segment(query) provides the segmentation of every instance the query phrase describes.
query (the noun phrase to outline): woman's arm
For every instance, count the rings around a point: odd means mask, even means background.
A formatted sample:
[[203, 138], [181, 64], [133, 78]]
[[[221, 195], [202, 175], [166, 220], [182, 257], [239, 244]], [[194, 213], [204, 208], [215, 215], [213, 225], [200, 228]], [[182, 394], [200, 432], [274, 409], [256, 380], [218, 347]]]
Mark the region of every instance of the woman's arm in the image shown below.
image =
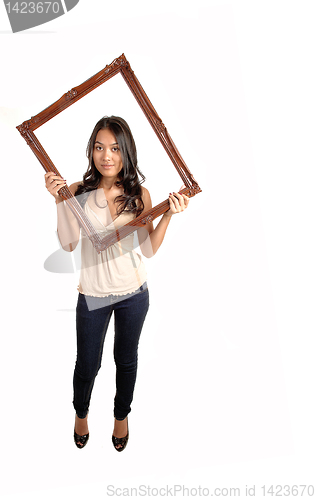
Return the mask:
[[[171, 220], [172, 215], [183, 211], [188, 207], [189, 199], [187, 196], [176, 193], [170, 194], [169, 199], [170, 209], [163, 215], [155, 229], [152, 222], [143, 227], [138, 229], [138, 237], [141, 250], [144, 256], [148, 258], [152, 257], [156, 253], [163, 241], [168, 226]], [[146, 188], [142, 187], [142, 198], [144, 205], [144, 212], [152, 208], [152, 204], [150, 194]]]
[[[69, 252], [73, 251], [76, 247], [78, 243], [80, 235], [80, 228], [77, 220], [61, 196], [58, 195], [59, 189], [65, 185], [66, 181], [52, 172], [45, 174], [46, 186], [47, 190], [54, 196], [57, 207], [57, 231], [60, 242], [63, 249]], [[73, 195], [74, 195], [80, 182], [78, 182], [71, 185], [69, 189]]]

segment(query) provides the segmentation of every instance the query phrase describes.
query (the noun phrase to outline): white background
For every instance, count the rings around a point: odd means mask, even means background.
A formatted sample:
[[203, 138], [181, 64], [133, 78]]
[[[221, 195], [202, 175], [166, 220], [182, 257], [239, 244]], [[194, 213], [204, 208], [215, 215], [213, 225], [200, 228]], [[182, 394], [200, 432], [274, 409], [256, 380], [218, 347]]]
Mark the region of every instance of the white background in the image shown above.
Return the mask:
[[[2, 284], [1, 387], [1, 499], [107, 498], [114, 488], [182, 486], [207, 489], [239, 487], [241, 498], [255, 485], [256, 498], [264, 498], [262, 485], [315, 485], [315, 238], [314, 234], [315, 192], [315, 3], [311, 1], [159, 1], [81, 2], [65, 16], [26, 32], [12, 34], [3, 4], [0, 8], [1, 82]], [[114, 388], [113, 327], [107, 334], [102, 367], [96, 382], [89, 415], [90, 442], [81, 452], [73, 444], [72, 376], [75, 359], [75, 313], [78, 273], [51, 273], [44, 269], [44, 261], [58, 249], [55, 206], [44, 187], [44, 171], [14, 126], [31, 117], [124, 53], [203, 192], [191, 200], [188, 211], [172, 219], [164, 244], [153, 259], [145, 260], [152, 303], [140, 343], [138, 378], [130, 421], [130, 442], [123, 454], [116, 453], [111, 443]], [[163, 200], [171, 189], [176, 190], [171, 172], [158, 158], [160, 145], [155, 153], [136, 122], [133, 128], [144, 172], [155, 203]], [[86, 166], [81, 134], [91, 116], [84, 111], [82, 121], [74, 119], [65, 164], [62, 156], [55, 164], [70, 183], [81, 179]], [[102, 115], [116, 113], [101, 99], [92, 124]], [[59, 138], [57, 132], [52, 142], [58, 152]], [[82, 160], [72, 159], [82, 147]]]

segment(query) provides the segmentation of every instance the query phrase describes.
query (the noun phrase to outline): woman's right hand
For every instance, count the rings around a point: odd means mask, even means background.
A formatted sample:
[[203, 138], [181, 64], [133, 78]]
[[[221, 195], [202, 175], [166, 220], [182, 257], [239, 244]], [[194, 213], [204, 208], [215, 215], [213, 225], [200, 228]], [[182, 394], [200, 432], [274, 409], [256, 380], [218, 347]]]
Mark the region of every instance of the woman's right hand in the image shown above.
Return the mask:
[[53, 172], [49, 172], [45, 174], [45, 179], [46, 187], [50, 194], [54, 196], [56, 202], [63, 201], [63, 199], [58, 193], [59, 189], [60, 189], [66, 185], [66, 182], [62, 177], [58, 176]]

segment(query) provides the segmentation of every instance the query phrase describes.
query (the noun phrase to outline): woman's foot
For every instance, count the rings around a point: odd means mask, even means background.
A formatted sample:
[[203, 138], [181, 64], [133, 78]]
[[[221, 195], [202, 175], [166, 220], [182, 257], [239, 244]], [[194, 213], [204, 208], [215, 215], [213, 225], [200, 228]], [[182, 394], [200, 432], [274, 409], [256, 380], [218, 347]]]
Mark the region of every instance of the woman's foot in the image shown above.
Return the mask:
[[128, 439], [129, 435], [128, 428], [128, 422], [127, 417], [123, 420], [119, 420], [115, 419], [114, 422], [114, 428], [112, 437], [112, 441], [114, 446], [117, 451], [123, 451], [127, 444]]
[[128, 431], [127, 418], [127, 416], [124, 420], [120, 420], [114, 419], [114, 426], [113, 435], [118, 438], [122, 438], [126, 436]]
[[87, 421], [87, 416], [83, 419], [79, 418], [76, 414], [75, 421], [74, 438], [76, 446], [79, 448], [83, 448], [86, 444], [89, 438], [89, 433]]

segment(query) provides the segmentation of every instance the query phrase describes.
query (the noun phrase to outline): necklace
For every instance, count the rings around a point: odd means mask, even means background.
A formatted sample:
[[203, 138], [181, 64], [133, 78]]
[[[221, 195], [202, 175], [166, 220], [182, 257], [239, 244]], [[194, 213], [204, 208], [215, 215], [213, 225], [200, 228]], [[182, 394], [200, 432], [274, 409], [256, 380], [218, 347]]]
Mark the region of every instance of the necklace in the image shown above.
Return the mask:
[[108, 205], [107, 199], [106, 201], [106, 205], [104, 206], [100, 206], [97, 201], [97, 190], [95, 190], [95, 196], [94, 194], [95, 202], [95, 203], [97, 207], [102, 209], [107, 207]]

